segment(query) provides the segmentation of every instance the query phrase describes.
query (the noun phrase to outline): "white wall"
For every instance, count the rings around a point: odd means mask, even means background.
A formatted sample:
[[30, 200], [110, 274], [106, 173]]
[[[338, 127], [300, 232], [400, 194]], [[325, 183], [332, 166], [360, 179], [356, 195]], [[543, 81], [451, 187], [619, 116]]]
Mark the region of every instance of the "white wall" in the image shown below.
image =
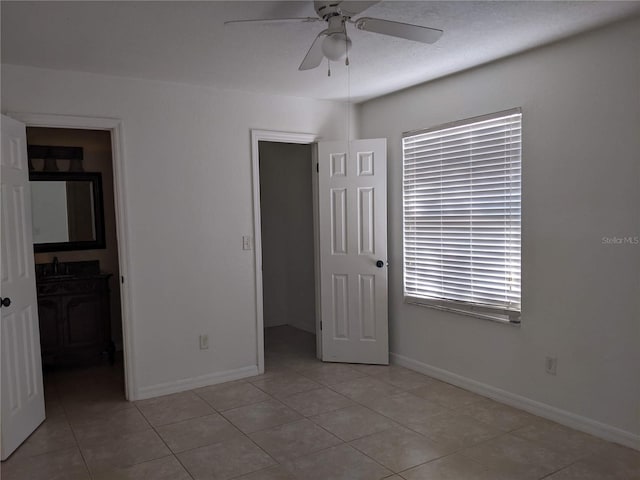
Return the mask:
[[[130, 268], [128, 281], [132, 297], [132, 320], [137, 386], [134, 397], [147, 396], [221, 379], [218, 375], [256, 365], [256, 319], [253, 251], [242, 251], [242, 235], [253, 235], [250, 128], [315, 133], [327, 138], [338, 138], [346, 130], [344, 106], [335, 103], [289, 97], [260, 95], [149, 81], [3, 65], [2, 76], [2, 110], [56, 114], [114, 117], [123, 120], [125, 190], [127, 201]], [[198, 350], [198, 336], [201, 332], [209, 335], [210, 349]]]
[[[390, 294], [391, 350], [399, 361], [490, 391], [506, 390], [504, 397], [523, 402], [599, 433], [640, 447], [640, 245], [603, 245], [602, 237], [640, 237], [640, 23], [637, 19], [362, 104], [360, 114], [362, 137], [387, 137], [389, 146]], [[402, 303], [401, 133], [519, 106], [523, 107], [523, 302], [522, 327], [515, 327]], [[544, 373], [544, 356], [558, 356], [557, 377]]]
[[315, 334], [315, 298], [314, 243], [312, 192], [312, 160], [311, 145], [265, 142], [259, 142], [261, 206], [264, 308], [264, 326], [290, 325]]

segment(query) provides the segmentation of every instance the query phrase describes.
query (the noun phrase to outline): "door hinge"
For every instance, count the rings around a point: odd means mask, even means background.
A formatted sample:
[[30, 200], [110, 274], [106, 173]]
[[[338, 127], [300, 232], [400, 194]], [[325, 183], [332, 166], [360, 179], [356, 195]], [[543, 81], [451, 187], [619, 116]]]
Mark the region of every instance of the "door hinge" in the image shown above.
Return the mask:
[[320, 321], [320, 329], [322, 332], [323, 326], [322, 321]]
[[316, 166], [316, 170], [319, 174], [319, 163], [317, 163]]
[[124, 276], [121, 276], [121, 284], [124, 284]]

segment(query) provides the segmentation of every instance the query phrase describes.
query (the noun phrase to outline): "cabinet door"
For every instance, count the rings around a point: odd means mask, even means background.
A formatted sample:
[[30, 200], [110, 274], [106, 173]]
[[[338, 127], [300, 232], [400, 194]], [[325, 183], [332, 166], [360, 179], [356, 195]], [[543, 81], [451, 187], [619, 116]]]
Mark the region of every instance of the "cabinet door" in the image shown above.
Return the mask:
[[38, 300], [39, 325], [40, 329], [40, 339], [42, 354], [55, 353], [62, 345], [62, 339], [63, 333], [62, 329], [63, 325], [57, 321], [61, 318], [60, 303], [60, 299], [43, 297]]
[[65, 347], [70, 348], [88, 347], [93, 346], [100, 345], [104, 342], [103, 335], [103, 328], [101, 318], [101, 296], [98, 294], [88, 294], [63, 298], [63, 304], [65, 323], [65, 337], [64, 339]]

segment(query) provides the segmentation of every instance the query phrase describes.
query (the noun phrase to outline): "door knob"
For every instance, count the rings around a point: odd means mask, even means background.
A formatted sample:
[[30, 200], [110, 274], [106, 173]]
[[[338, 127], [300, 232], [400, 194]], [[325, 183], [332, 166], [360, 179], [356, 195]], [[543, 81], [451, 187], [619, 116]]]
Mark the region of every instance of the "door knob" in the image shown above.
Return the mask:
[[11, 303], [11, 302], [10, 298], [6, 297], [1, 299], [0, 300], [0, 306], [9, 307]]
[[377, 262], [376, 260], [376, 265], [378, 268], [382, 268], [384, 266], [384, 262], [382, 260], [378, 260]]

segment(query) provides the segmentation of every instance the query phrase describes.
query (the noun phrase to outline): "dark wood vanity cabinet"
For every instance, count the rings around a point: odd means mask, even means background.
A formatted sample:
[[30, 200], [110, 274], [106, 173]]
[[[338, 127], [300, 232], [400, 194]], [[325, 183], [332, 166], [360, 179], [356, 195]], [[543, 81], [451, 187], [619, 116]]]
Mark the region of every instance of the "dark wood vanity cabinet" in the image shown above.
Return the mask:
[[106, 351], [112, 363], [114, 350], [111, 338], [109, 289], [108, 284], [110, 274], [96, 274], [87, 277], [69, 276], [54, 276], [37, 280], [37, 285], [40, 338], [43, 363], [48, 366], [81, 364], [100, 361]]

